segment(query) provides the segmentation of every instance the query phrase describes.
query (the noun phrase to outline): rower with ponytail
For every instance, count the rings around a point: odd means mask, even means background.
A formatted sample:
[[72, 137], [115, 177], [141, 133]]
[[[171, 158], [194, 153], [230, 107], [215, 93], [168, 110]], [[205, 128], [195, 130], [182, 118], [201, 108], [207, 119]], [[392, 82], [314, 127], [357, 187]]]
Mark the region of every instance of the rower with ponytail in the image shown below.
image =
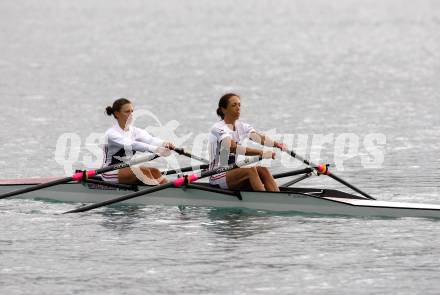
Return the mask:
[[[145, 130], [131, 125], [132, 114], [134, 109], [131, 101], [125, 98], [121, 98], [114, 101], [112, 105], [105, 108], [106, 115], [114, 117], [116, 121], [114, 125], [106, 131], [105, 138], [104, 153], [105, 157], [103, 167], [120, 163], [124, 159], [133, 155], [137, 152], [145, 152], [169, 154], [169, 150], [173, 150], [176, 146], [172, 143], [163, 141], [161, 138], [154, 137]], [[112, 182], [127, 183], [137, 183], [139, 178], [145, 183], [150, 184], [162, 184], [168, 182], [167, 180], [160, 172], [157, 168], [149, 167], [132, 168], [125, 168], [105, 173], [101, 175], [104, 180]]]
[[[260, 156], [274, 159], [276, 154], [272, 151], [248, 147], [244, 144], [244, 140], [248, 138], [262, 145], [284, 149], [284, 145], [273, 140], [261, 133], [257, 131], [250, 125], [239, 121], [241, 109], [241, 101], [240, 96], [234, 93], [227, 93], [220, 98], [216, 112], [222, 121], [215, 123], [210, 132], [209, 141], [210, 169], [228, 165], [236, 161], [237, 154], [242, 154], [252, 156]], [[279, 191], [279, 187], [267, 167], [261, 167], [239, 168], [210, 177], [210, 184], [224, 189], [235, 190], [274, 191]]]

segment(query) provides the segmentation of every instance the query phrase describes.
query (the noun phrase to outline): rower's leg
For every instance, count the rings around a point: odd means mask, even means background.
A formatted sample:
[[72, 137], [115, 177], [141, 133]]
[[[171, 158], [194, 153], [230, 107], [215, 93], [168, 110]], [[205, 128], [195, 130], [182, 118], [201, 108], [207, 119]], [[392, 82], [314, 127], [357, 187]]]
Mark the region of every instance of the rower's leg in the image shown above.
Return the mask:
[[267, 191], [277, 192], [280, 190], [279, 189], [278, 185], [267, 167], [263, 167], [259, 166], [260, 167], [256, 167], [260, 178], [264, 185]]
[[167, 182], [166, 178], [162, 176], [160, 172], [157, 168], [141, 167], [142, 168], [136, 167], [132, 167], [130, 168], [124, 168], [119, 171], [118, 175], [118, 179], [119, 183], [125, 183], [129, 184], [136, 183], [140, 180], [147, 184], [153, 185], [162, 184]]
[[121, 183], [130, 184], [138, 182], [138, 179], [131, 169], [132, 168], [122, 168], [124, 169], [120, 169], [118, 173], [118, 182]]
[[229, 189], [234, 190], [241, 190], [246, 189], [249, 185], [252, 190], [257, 191], [265, 191], [264, 185], [260, 178], [258, 173], [256, 167], [252, 167], [248, 168], [239, 168], [226, 172], [226, 182]]
[[144, 173], [144, 174], [149, 172], [150, 173], [152, 178], [156, 180], [159, 184], [163, 184], [168, 183], [168, 181], [165, 176], [162, 175], [159, 169], [155, 168], [148, 168], [144, 167], [142, 169]]

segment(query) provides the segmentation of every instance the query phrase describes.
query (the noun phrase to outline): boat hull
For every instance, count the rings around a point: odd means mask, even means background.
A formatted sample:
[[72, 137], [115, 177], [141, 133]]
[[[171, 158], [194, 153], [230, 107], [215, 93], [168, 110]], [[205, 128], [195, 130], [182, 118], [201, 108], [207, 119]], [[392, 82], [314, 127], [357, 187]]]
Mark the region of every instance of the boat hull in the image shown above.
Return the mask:
[[[150, 194], [125, 201], [120, 204], [147, 205], [157, 205], [174, 206], [178, 205], [202, 207], [239, 208], [277, 212], [297, 212], [311, 214], [340, 215], [365, 217], [370, 216], [393, 217], [421, 217], [440, 218], [440, 205], [411, 203], [389, 202], [362, 199], [356, 196], [332, 190], [287, 188], [280, 192], [254, 192], [244, 191], [237, 193], [229, 191], [216, 192], [201, 190], [197, 188], [168, 188]], [[59, 202], [88, 203], [99, 203], [131, 192], [130, 191], [105, 187], [106, 186], [89, 184], [85, 185], [74, 183], [67, 183], [20, 195], [13, 198], [47, 200]], [[22, 184], [18, 183], [0, 184], [0, 194], [33, 185], [23, 182]], [[140, 190], [147, 187], [139, 187]]]

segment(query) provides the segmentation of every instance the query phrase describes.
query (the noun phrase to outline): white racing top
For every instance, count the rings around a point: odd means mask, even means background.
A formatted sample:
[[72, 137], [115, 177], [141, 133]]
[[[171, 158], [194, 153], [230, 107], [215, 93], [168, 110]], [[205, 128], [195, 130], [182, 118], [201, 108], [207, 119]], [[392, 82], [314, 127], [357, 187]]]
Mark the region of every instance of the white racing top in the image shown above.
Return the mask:
[[[248, 138], [251, 132], [255, 132], [255, 129], [251, 125], [237, 121], [235, 123], [235, 130], [231, 130], [223, 119], [212, 126], [209, 136], [208, 145], [210, 165], [209, 170], [214, 169], [218, 167], [223, 167], [228, 165], [229, 159], [232, 153], [225, 153], [225, 157], [220, 155], [221, 151], [221, 143], [225, 138], [229, 138], [233, 140], [238, 144], [240, 144], [247, 138]], [[212, 176], [210, 180], [214, 180], [225, 176], [226, 172], [220, 174]]]
[[[163, 145], [164, 141], [151, 135], [145, 130], [133, 126], [129, 126], [128, 130], [123, 130], [117, 122], [115, 125], [107, 130], [105, 134], [104, 157], [104, 167], [122, 162], [121, 158], [134, 155], [137, 152], [149, 152], [153, 153], [156, 152], [157, 148]], [[128, 156], [126, 153], [127, 150]]]

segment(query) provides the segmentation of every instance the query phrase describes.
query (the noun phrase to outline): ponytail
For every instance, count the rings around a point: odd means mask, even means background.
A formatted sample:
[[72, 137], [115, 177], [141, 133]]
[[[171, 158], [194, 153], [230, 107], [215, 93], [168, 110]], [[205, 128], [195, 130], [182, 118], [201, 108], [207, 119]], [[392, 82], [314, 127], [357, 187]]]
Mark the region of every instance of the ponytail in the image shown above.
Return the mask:
[[114, 114], [113, 108], [111, 106], [107, 106], [105, 110], [107, 115], [110, 116]]
[[122, 107], [126, 104], [131, 104], [131, 103], [128, 99], [124, 98], [120, 98], [120, 99], [115, 100], [112, 106], [107, 106], [105, 110], [106, 114], [109, 116], [113, 115], [116, 119], [115, 115], [115, 111], [116, 112], [120, 111]]

